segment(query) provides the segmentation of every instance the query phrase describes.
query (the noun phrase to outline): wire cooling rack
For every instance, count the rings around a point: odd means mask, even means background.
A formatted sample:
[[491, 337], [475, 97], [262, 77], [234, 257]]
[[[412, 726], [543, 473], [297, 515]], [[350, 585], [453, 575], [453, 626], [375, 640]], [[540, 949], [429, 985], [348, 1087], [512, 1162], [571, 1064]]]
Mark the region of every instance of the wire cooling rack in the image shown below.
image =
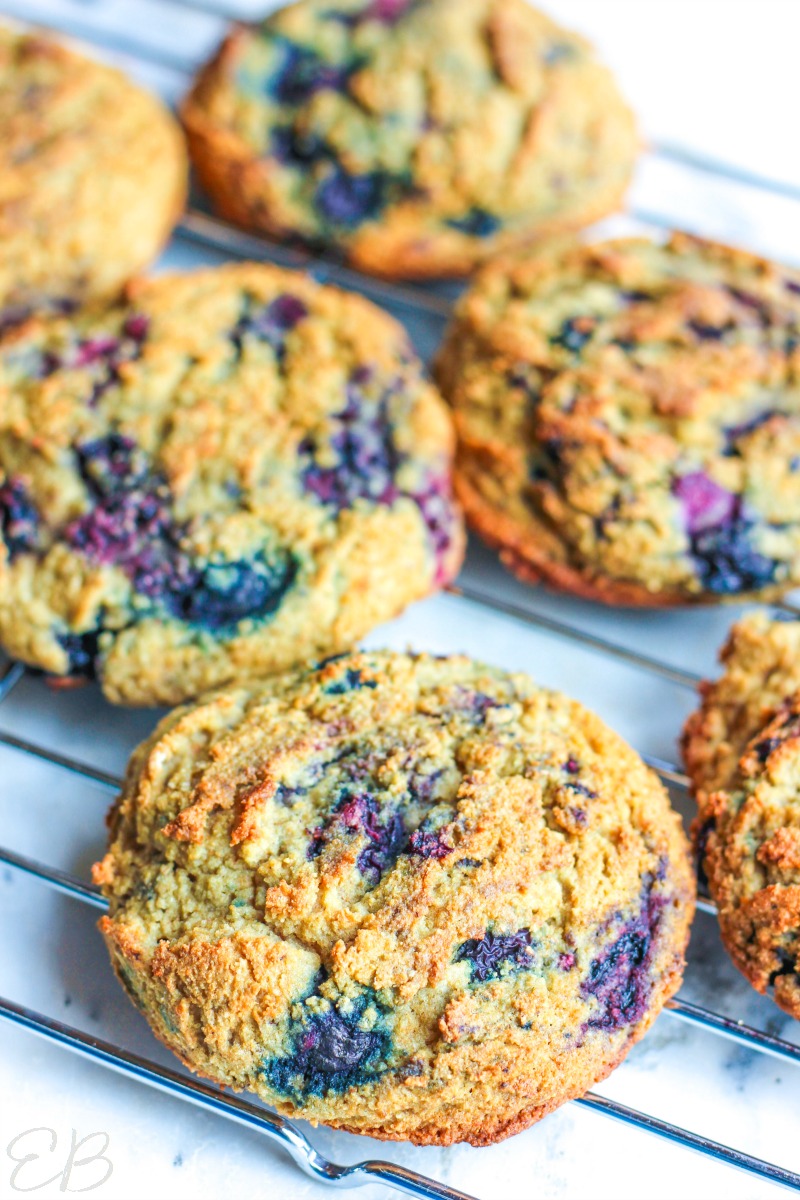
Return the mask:
[[[299, 1128], [261, 1105], [227, 1093], [7, 999], [0, 999], [0, 1018], [105, 1067], [257, 1131], [286, 1150], [304, 1172], [318, 1182], [342, 1188], [378, 1182], [409, 1196], [457, 1200], [466, 1194], [395, 1163], [368, 1160], [344, 1167], [319, 1154]], [[416, 323], [429, 347], [435, 343], [452, 306], [447, 292], [392, 285], [359, 275], [330, 259], [278, 246], [232, 227], [194, 206], [185, 214], [175, 236], [224, 257], [264, 260], [292, 267], [311, 269], [317, 278], [357, 290]], [[489, 617], [500, 615], [682, 689], [695, 690], [699, 677], [690, 671], [581, 626], [501, 596], [466, 574], [450, 592], [456, 602], [476, 606]], [[778, 1185], [800, 1191], [800, 1173], [763, 1160], [609, 1098], [591, 1093], [573, 1103]], [[171, 77], [161, 89], [181, 91], [196, 59], [102, 22], [103, 0], [87, 4], [64, 0], [55, 31], [72, 34], [135, 63], [146, 63]], [[800, 1066], [800, 1046], [704, 1007], [676, 997], [666, 1006], [666, 1016], [788, 1065]], [[800, 188], [672, 145], [650, 146], [650, 156], [793, 203], [800, 202]], [[117, 776], [30, 739], [0, 729], [0, 747], [38, 760], [49, 767], [114, 794], [121, 783]], [[6, 848], [0, 848], [0, 863], [100, 911], [107, 905], [97, 889], [74, 875]], [[13, 704], [16, 688], [35, 673], [13, 662], [0, 669], [0, 703], [3, 713]], [[658, 757], [645, 757], [674, 794], [685, 795], [688, 781], [677, 764]], [[635, 208], [628, 213], [639, 226], [662, 228], [673, 225], [668, 215]], [[221, 15], [216, 0], [171, 0], [163, 6]], [[8, 15], [24, 18], [38, 15], [27, 0], [3, 4]], [[714, 907], [707, 898], [699, 899], [700, 914], [714, 914]], [[800, 609], [788, 603], [776, 606], [792, 616], [800, 615]]]

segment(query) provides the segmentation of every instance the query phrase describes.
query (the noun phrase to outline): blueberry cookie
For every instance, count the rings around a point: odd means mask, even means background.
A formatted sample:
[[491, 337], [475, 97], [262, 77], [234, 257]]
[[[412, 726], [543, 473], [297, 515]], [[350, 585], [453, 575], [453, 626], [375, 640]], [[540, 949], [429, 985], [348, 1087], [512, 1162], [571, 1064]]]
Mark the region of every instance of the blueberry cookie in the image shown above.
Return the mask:
[[683, 738], [684, 756], [699, 808], [694, 830], [696, 849], [712, 895], [717, 904], [723, 940], [736, 965], [759, 992], [771, 990], [777, 1004], [793, 1016], [800, 1019], [800, 622], [775, 619], [760, 611], [736, 623], [720, 656], [725, 670], [718, 682], [701, 684], [701, 706], [686, 723]]
[[438, 362], [438, 378], [455, 411], [459, 443], [456, 486], [473, 526], [520, 576], [611, 604], [674, 605], [754, 594], [777, 595], [800, 583], [800, 274], [736, 250], [676, 234], [666, 244], [636, 239], [563, 247], [549, 255], [511, 257], [486, 267], [459, 306]]
[[159, 252], [184, 204], [188, 161], [180, 128], [158, 100], [132, 84], [122, 73], [79, 55], [40, 34], [22, 34], [0, 26], [0, 330], [21, 319], [30, 305], [42, 303], [62, 310], [86, 296], [112, 293]]
[[260, 25], [235, 28], [195, 83], [183, 107], [183, 119], [199, 176], [223, 216], [271, 235], [336, 246], [357, 268], [393, 277], [460, 276], [497, 250], [598, 219], [620, 205], [639, 148], [634, 121], [607, 70], [597, 63], [590, 46], [520, 0], [302, 0], [267, 17]]
[[110, 816], [110, 850], [94, 872], [111, 908], [100, 924], [120, 980], [161, 1039], [195, 1070], [231, 1087], [252, 1089], [280, 1111], [377, 1137], [427, 1143], [491, 1143], [524, 1128], [608, 1074], [647, 1029], [680, 982], [694, 897], [688, 846], [662, 786], [631, 749], [583, 706], [514, 675], [458, 658], [382, 653], [346, 655], [301, 671], [213, 695], [169, 715], [132, 757], [122, 794]]
[[66, 317], [36, 317], [0, 336], [0, 642], [10, 655], [58, 675], [97, 676], [109, 700], [131, 704], [174, 703], [241, 676], [261, 675], [349, 647], [371, 628], [452, 579], [461, 561], [463, 534], [450, 483], [453, 433], [448, 412], [394, 320], [362, 299], [273, 267], [245, 264], [135, 282], [121, 301]]

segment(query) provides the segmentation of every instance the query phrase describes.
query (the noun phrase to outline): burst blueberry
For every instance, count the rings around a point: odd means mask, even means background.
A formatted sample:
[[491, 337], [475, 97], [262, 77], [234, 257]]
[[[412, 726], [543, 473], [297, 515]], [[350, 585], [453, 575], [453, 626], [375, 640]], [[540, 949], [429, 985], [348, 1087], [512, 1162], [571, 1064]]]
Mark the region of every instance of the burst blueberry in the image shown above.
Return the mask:
[[365, 1011], [371, 1007], [381, 1012], [372, 995], [366, 993], [346, 1006], [330, 1007], [321, 1012], [312, 1011], [300, 1021], [294, 1034], [292, 1052], [287, 1056], [266, 1061], [262, 1069], [267, 1082], [278, 1093], [291, 1096], [299, 1103], [305, 1096], [322, 1096], [330, 1092], [341, 1092], [379, 1077], [391, 1052], [391, 1036], [380, 1021], [365, 1029]]
[[57, 641], [67, 655], [68, 661], [68, 674], [74, 678], [94, 679], [96, 675], [96, 667], [99, 655], [99, 631], [93, 630], [80, 633], [66, 633], [57, 635]]
[[259, 620], [273, 614], [294, 582], [297, 574], [297, 561], [290, 554], [280, 554], [271, 560], [258, 556], [248, 560], [228, 561], [187, 568], [187, 578], [168, 581], [162, 598], [168, 611], [187, 623], [215, 632], [232, 628], [245, 619]]
[[582, 998], [596, 1001], [596, 1010], [587, 1023], [586, 1029], [599, 1029], [614, 1032], [639, 1020], [645, 1012], [652, 984], [649, 969], [666, 899], [653, 891], [653, 882], [651, 878], [644, 885], [640, 910], [622, 929], [615, 938], [590, 964], [588, 976], [581, 986]]
[[383, 173], [377, 172], [355, 175], [348, 172], [338, 164], [318, 186], [315, 196], [315, 205], [321, 217], [331, 225], [346, 229], [354, 229], [364, 222], [378, 216], [386, 201], [388, 179]]
[[471, 981], [476, 982], [485, 982], [509, 971], [521, 970], [533, 966], [532, 939], [530, 930], [522, 929], [512, 934], [494, 934], [488, 931], [482, 939], [471, 939], [461, 944], [456, 952], [455, 962], [467, 961], [470, 965]]
[[336, 837], [358, 835], [367, 842], [360, 851], [355, 865], [370, 886], [375, 886], [387, 870], [392, 866], [408, 844], [408, 837], [402, 815], [394, 808], [380, 803], [374, 796], [366, 792], [350, 793], [346, 791], [324, 825], [313, 831], [307, 854], [308, 859], [315, 859]]
[[245, 298], [245, 310], [231, 333], [231, 339], [239, 355], [241, 354], [245, 339], [250, 337], [270, 345], [280, 360], [285, 356], [286, 337], [308, 314], [307, 306], [300, 298], [285, 292], [266, 305], [254, 305], [250, 297]]
[[499, 230], [501, 223], [498, 217], [484, 209], [478, 207], [474, 207], [462, 217], [450, 218], [445, 222], [449, 227], [473, 237], [487, 238], [493, 235]]
[[19, 554], [35, 552], [37, 548], [40, 520], [38, 511], [23, 481], [17, 477], [10, 477], [0, 487], [0, 535], [8, 553], [9, 561], [13, 562]]

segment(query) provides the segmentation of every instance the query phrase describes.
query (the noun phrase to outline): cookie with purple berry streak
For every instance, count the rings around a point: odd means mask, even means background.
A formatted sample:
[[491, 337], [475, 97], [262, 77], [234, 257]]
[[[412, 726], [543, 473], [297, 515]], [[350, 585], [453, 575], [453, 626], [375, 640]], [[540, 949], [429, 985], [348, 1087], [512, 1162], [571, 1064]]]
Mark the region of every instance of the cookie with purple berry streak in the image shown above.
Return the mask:
[[496, 251], [593, 221], [619, 206], [639, 147], [634, 121], [612, 78], [582, 39], [567, 32], [522, 0], [302, 0], [266, 17], [258, 26], [237, 26], [197, 79], [181, 110], [191, 153], [201, 181], [225, 217], [273, 235], [333, 246], [361, 270], [392, 277], [463, 275]]
[[607, 1075], [648, 1028], [680, 982], [695, 893], [687, 842], [660, 782], [627, 745], [584, 707], [530, 680], [463, 659], [374, 652], [343, 656], [284, 676], [215, 694], [169, 715], [135, 753], [110, 818], [110, 848], [94, 874], [111, 906], [101, 925], [118, 976], [159, 1037], [193, 1069], [228, 1086], [255, 1091], [281, 1112], [382, 1138], [428, 1143], [489, 1144], [524, 1128]]
[[187, 187], [187, 156], [180, 127], [158, 100], [129, 81], [121, 72], [81, 55], [38, 32], [29, 34], [0, 26], [0, 330], [23, 319], [30, 306], [65, 308], [89, 296], [112, 294], [159, 253], [184, 205]]
[[722, 938], [736, 966], [760, 993], [769, 992], [780, 1007], [800, 1019], [800, 621], [775, 619], [760, 610], [735, 623], [720, 656], [725, 670], [718, 680], [701, 684], [701, 707], [688, 719], [683, 734], [683, 754], [699, 808], [693, 831], [700, 865], [718, 909]]
[[504, 259], [486, 267], [460, 302], [438, 361], [437, 377], [454, 410], [459, 442], [455, 485], [472, 524], [519, 576], [612, 604], [673, 605], [755, 595], [775, 597], [800, 583], [800, 273], [730, 248], [675, 233], [666, 243], [634, 239], [555, 247], [551, 252]]
[[135, 282], [119, 302], [87, 308], [69, 317], [35, 317], [0, 335], [0, 642], [9, 654], [56, 675], [96, 676], [111, 701], [132, 704], [173, 703], [246, 675], [262, 675], [350, 647], [374, 626], [454, 578], [464, 546], [461, 516], [451, 496], [452, 425], [446, 407], [412, 352], [401, 327], [367, 301], [275, 267], [243, 264]]

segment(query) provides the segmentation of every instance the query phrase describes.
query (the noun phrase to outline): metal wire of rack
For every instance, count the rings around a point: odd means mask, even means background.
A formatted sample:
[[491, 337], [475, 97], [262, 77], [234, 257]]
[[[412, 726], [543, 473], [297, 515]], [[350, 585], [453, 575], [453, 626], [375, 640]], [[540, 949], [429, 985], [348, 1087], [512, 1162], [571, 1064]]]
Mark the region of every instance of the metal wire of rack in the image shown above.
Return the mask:
[[[0, 1018], [107, 1068], [255, 1130], [285, 1149], [305, 1174], [318, 1182], [341, 1188], [379, 1182], [405, 1195], [442, 1200], [472, 1200], [467, 1194], [391, 1162], [370, 1160], [343, 1167], [324, 1158], [293, 1123], [242, 1097], [229, 1094], [1, 997]], [[329, 257], [282, 246], [243, 231], [192, 206], [176, 228], [176, 236], [233, 258], [262, 260], [313, 272], [316, 278], [359, 291], [381, 303], [444, 323], [452, 306], [445, 296], [414, 286], [399, 286], [361, 275]], [[695, 689], [700, 677], [667, 662], [494, 595], [468, 582], [461, 581], [449, 591], [461, 602], [519, 621], [545, 633], [662, 679], [681, 688]], [[778, 1185], [800, 1192], [800, 1173], [783, 1168], [600, 1095], [589, 1093], [574, 1103]], [[667, 1016], [789, 1065], [800, 1066], [800, 1046], [676, 997], [664, 1008]], [[648, 152], [701, 172], [800, 202], [800, 187], [669, 144], [651, 144]], [[170, 55], [137, 39], [123, 38], [93, 26], [88, 13], [76, 23], [52, 31], [73, 36], [132, 59], [144, 59], [186, 76], [194, 64], [181, 55]], [[72, 874], [0, 846], [0, 863], [102, 912], [107, 905], [99, 890]], [[120, 777], [11, 733], [0, 730], [0, 747], [34, 758], [112, 794], [119, 790]], [[646, 755], [645, 759], [671, 790], [686, 793], [689, 781], [676, 763]], [[33, 673], [20, 663], [10, 663], [0, 678], [0, 704], [9, 704], [16, 686]], [[210, 16], [221, 15], [210, 0], [167, 0], [168, 4]], [[672, 225], [667, 216], [628, 209], [638, 223], [658, 228]], [[707, 897], [699, 898], [699, 912], [714, 915], [716, 909]], [[774, 606], [790, 616], [800, 616], [800, 609], [788, 602]]]

